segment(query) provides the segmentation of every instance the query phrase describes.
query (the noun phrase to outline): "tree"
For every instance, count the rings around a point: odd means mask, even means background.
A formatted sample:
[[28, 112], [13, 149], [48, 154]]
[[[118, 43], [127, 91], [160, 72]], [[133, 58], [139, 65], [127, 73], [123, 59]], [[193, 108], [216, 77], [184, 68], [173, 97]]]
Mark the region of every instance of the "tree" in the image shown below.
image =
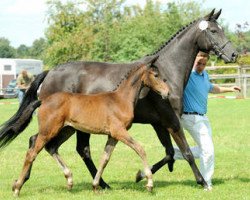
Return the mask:
[[8, 39], [1, 37], [0, 40], [0, 58], [11, 58], [15, 57], [15, 50], [14, 48], [10, 46], [10, 41]]
[[43, 58], [44, 50], [46, 49], [47, 43], [45, 39], [43, 38], [38, 38], [40, 39], [36, 39], [33, 43], [30, 49], [29, 50], [30, 55], [32, 58], [41, 59]]
[[16, 50], [17, 54], [16, 55], [17, 58], [28, 58], [30, 55], [29, 49], [31, 49], [29, 47], [23, 44], [21, 44]]
[[51, 0], [48, 2], [49, 8], [48, 16], [50, 24], [46, 32], [46, 39], [48, 42], [45, 55], [45, 63], [50, 66], [54, 66], [60, 63], [76, 60], [82, 60], [111, 61], [115, 62], [136, 60], [145, 55], [153, 52], [158, 49], [161, 44], [166, 41], [179, 29], [190, 21], [190, 15], [192, 20], [198, 17], [202, 12], [199, 5], [191, 2], [186, 3], [178, 2], [169, 3], [165, 4], [158, 1], [147, 0], [145, 7], [135, 6], [124, 6], [125, 0], [83, 0], [77, 3], [72, 1], [68, 1], [64, 4], [58, 0]]

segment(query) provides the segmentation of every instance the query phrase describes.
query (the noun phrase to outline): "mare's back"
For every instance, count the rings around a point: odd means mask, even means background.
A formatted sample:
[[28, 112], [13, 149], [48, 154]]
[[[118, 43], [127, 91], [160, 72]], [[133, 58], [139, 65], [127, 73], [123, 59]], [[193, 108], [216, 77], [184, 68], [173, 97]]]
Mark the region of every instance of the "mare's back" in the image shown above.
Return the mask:
[[56, 92], [62, 92], [60, 91], [76, 93], [92, 94], [102, 92], [111, 91], [115, 89], [120, 82], [123, 77], [134, 67], [138, 66], [140, 62], [136, 62], [127, 64], [116, 64], [96, 62], [86, 62], [83, 61], [79, 62], [75, 62], [63, 64], [50, 71], [44, 81], [40, 93], [40, 98], [43, 99], [52, 94]]

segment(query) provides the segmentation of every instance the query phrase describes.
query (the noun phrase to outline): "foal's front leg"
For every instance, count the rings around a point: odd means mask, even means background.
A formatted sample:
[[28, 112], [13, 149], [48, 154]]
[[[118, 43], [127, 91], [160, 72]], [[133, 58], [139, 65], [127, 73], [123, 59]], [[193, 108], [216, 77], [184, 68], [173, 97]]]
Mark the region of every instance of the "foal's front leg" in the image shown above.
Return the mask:
[[111, 136], [118, 140], [123, 142], [125, 144], [132, 148], [141, 158], [143, 162], [144, 168], [144, 172], [147, 179], [147, 184], [146, 186], [147, 190], [151, 192], [153, 188], [153, 184], [152, 173], [148, 164], [147, 158], [146, 157], [146, 153], [140, 144], [137, 142], [131, 137], [126, 129], [120, 129], [119, 131], [115, 131]]
[[[85, 133], [83, 132], [77, 131], [77, 145], [76, 149], [78, 153], [81, 157], [90, 173], [93, 179], [94, 179], [95, 176], [97, 172], [97, 169], [93, 161], [91, 156], [89, 138], [90, 140], [90, 134]], [[100, 178], [100, 182], [99, 185], [100, 185], [102, 189], [108, 189], [111, 187], [102, 179], [104, 178]]]
[[109, 136], [107, 142], [105, 146], [104, 152], [101, 159], [99, 168], [97, 172], [93, 181], [93, 188], [95, 192], [97, 190], [99, 185], [100, 179], [105, 168], [107, 164], [108, 163], [112, 153], [118, 141], [115, 139]]

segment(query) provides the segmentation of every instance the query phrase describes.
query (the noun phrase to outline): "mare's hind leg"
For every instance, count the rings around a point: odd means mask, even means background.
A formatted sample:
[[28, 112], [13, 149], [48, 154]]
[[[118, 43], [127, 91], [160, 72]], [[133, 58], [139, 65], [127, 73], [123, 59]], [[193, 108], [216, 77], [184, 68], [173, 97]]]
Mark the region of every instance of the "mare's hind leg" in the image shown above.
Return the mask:
[[94, 191], [96, 191], [99, 185], [100, 179], [102, 175], [104, 170], [110, 159], [112, 153], [118, 141], [115, 139], [109, 136], [107, 142], [105, 146], [104, 152], [101, 159], [99, 168], [97, 172], [93, 181], [93, 187]]
[[12, 185], [12, 189], [13, 191], [15, 196], [18, 196], [23, 185], [24, 184], [26, 175], [30, 169], [33, 162], [38, 154], [42, 149], [44, 146], [46, 142], [45, 141], [42, 137], [38, 135], [38, 136], [35, 143], [34, 147], [30, 148], [27, 152], [23, 167], [23, 168], [18, 180], [14, 182], [13, 187]]
[[[83, 132], [77, 131], [77, 145], [76, 149], [78, 153], [79, 154], [86, 165], [93, 179], [95, 178], [97, 171], [97, 169], [91, 157], [90, 148], [89, 144], [90, 134], [88, 134]], [[100, 181], [100, 185], [103, 189], [107, 188], [107, 189], [111, 187], [101, 178]]]
[[72, 174], [70, 170], [60, 156], [58, 152], [59, 147], [74, 134], [75, 130], [71, 127], [67, 126], [60, 130], [60, 133], [49, 142], [45, 145], [45, 148], [48, 153], [55, 159], [61, 168], [67, 181], [67, 187], [69, 190], [72, 189], [73, 185], [73, 181]]

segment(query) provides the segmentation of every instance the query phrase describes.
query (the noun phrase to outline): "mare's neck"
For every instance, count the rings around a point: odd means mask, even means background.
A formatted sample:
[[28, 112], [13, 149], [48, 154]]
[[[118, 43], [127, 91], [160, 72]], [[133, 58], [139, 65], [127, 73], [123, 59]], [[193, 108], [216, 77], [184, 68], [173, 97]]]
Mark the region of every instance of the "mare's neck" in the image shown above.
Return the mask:
[[197, 29], [194, 27], [189, 27], [177, 36], [171, 41], [161, 50], [157, 53], [160, 55], [155, 64], [158, 68], [162, 77], [168, 80], [168, 82], [170, 89], [170, 95], [169, 99], [172, 106], [176, 112], [176, 113], [181, 114], [182, 106], [182, 101], [183, 91], [188, 79], [194, 63], [196, 55], [197, 55], [198, 51], [197, 39], [196, 35]]

